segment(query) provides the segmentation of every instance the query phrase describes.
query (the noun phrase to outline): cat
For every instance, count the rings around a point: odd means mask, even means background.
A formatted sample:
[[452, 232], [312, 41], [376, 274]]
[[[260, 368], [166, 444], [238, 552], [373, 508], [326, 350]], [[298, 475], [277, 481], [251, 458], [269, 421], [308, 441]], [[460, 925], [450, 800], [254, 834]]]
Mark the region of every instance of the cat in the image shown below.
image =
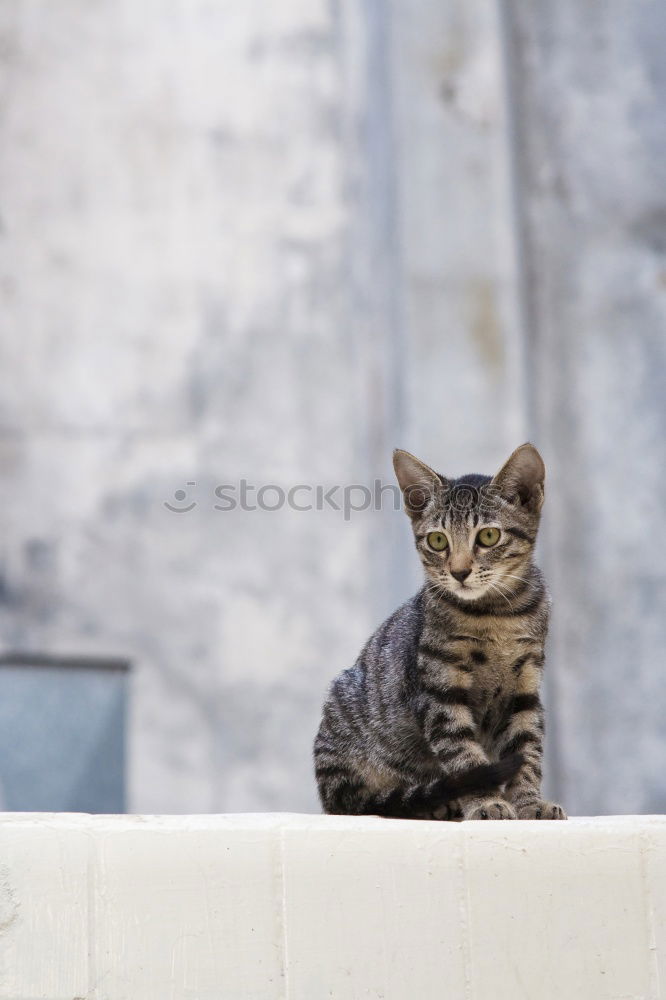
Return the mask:
[[538, 450], [528, 442], [516, 449], [494, 477], [471, 475], [448, 480], [406, 451], [395, 450], [394, 466], [426, 577], [424, 586], [373, 633], [354, 665], [335, 678], [328, 694], [314, 748], [315, 775], [324, 812], [421, 819], [567, 819], [562, 806], [542, 799], [541, 790], [544, 716], [539, 693], [550, 604], [541, 573], [532, 560], [544, 497], [545, 467]]

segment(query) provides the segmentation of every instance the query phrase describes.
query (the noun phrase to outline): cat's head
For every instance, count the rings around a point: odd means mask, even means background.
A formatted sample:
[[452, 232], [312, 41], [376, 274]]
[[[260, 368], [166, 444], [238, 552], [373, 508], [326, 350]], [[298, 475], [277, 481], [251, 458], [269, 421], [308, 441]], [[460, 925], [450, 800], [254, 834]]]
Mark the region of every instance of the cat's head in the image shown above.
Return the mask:
[[495, 476], [468, 475], [455, 479], [446, 479], [406, 451], [394, 451], [394, 469], [403, 494], [405, 509], [411, 520], [418, 552], [430, 582], [462, 601], [473, 601], [487, 595], [508, 595], [521, 588], [535, 542], [544, 498], [545, 467], [539, 452], [527, 442], [516, 449]]

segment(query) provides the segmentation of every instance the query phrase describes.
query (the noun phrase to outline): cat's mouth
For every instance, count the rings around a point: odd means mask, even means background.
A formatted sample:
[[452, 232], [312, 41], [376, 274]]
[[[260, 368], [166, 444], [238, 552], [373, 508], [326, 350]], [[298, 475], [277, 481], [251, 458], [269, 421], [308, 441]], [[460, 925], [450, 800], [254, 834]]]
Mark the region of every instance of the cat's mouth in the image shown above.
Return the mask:
[[472, 602], [485, 596], [492, 588], [492, 584], [486, 579], [476, 579], [472, 582], [469, 578], [463, 581], [459, 581], [448, 575], [443, 575], [436, 578], [434, 581], [437, 586], [460, 600]]
[[453, 579], [447, 581], [448, 590], [458, 598], [465, 601], [472, 601], [477, 600], [486, 595], [491, 589], [491, 584], [487, 581], [478, 581], [474, 583], [467, 581], [460, 582]]
[[449, 586], [455, 595], [465, 599], [473, 599], [479, 596], [486, 588], [470, 584], [466, 582], [462, 582], [451, 580]]

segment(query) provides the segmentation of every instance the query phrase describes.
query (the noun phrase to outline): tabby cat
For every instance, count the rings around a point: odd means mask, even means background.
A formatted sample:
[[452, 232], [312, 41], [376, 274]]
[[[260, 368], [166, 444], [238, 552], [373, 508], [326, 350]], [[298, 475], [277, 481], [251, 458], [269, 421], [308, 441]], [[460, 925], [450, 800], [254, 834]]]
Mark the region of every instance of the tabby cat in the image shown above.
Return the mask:
[[395, 613], [371, 636], [353, 667], [343, 672], [331, 685], [314, 748], [316, 780], [325, 812], [410, 818], [465, 819], [567, 819], [562, 806], [541, 799], [544, 722], [539, 692], [550, 603], [540, 571], [532, 561], [544, 492], [545, 468], [537, 449], [527, 442], [516, 450], [493, 478], [474, 474], [448, 480], [404, 450], [394, 452], [394, 466], [427, 580], [421, 590]]

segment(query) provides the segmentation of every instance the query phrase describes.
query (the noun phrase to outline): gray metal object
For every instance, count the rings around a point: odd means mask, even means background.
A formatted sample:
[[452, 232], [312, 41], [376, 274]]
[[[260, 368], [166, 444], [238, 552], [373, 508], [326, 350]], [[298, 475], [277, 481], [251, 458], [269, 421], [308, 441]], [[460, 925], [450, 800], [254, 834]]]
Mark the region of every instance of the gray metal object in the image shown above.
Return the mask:
[[66, 658], [8, 654], [0, 658], [0, 807], [5, 810], [116, 813], [125, 811], [125, 729], [127, 676], [129, 667], [127, 661], [96, 658]]

